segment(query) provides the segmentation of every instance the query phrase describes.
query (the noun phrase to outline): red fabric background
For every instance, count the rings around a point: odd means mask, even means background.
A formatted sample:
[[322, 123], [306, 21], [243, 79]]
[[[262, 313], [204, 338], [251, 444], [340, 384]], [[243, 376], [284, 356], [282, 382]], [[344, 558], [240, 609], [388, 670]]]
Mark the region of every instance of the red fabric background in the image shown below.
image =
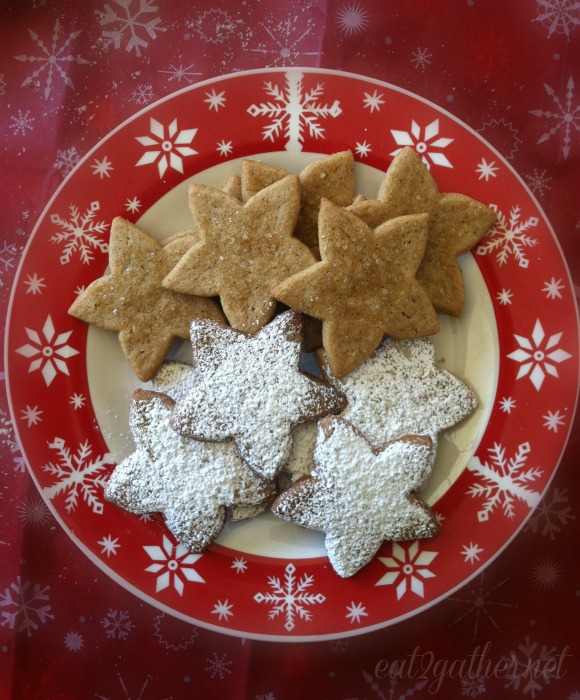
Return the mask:
[[[360, 73], [404, 87], [448, 109], [490, 141], [518, 171], [539, 200], [555, 230], [571, 270], [578, 296], [580, 280], [580, 204], [580, 102], [580, 5], [572, 0], [463, 0], [386, 3], [382, 0], [339, 0], [275, 3], [257, 0], [234, 3], [206, 0], [184, 3], [166, 0], [25, 0], [1, 3], [0, 85], [1, 157], [0, 313], [5, 315], [17, 263], [39, 214], [72, 165], [111, 129], [148, 103], [190, 83], [237, 70], [286, 65], [317, 66]], [[23, 612], [13, 622], [5, 615], [11, 605], [0, 606], [0, 698], [250, 698], [254, 700], [301, 698], [358, 699], [424, 697], [542, 698], [580, 699], [578, 618], [580, 601], [578, 569], [578, 420], [550, 492], [526, 528], [484, 574], [429, 611], [383, 631], [348, 640], [310, 644], [277, 644], [242, 640], [194, 628], [140, 602], [91, 565], [50, 516], [28, 475], [16, 441], [3, 388], [0, 397], [0, 590], [0, 601], [9, 601], [18, 580], [29, 585], [23, 595], [34, 600], [36, 628], [22, 628]], [[444, 673], [443, 661], [459, 661], [483, 648], [492, 664], [514, 652], [520, 660], [562, 659], [558, 678], [480, 678], [478, 682]], [[147, 46], [127, 47], [128, 31], [122, 34], [119, 47], [107, 46], [101, 21], [108, 8], [119, 17], [149, 9], [142, 17], [158, 21], [149, 37], [144, 26], [136, 30]], [[379, 677], [382, 662], [409, 658], [414, 652], [440, 665], [391, 679]], [[52, 41], [63, 57], [49, 78], [49, 64], [33, 60], [55, 50]], [[113, 621], [121, 620], [121, 631], [107, 635]]]

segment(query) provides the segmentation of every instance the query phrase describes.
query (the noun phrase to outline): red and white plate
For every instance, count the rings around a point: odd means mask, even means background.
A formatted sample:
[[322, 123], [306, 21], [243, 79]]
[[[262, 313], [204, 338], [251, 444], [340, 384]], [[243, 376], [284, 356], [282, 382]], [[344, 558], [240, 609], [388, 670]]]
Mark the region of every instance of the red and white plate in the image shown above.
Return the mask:
[[[11, 411], [32, 476], [57, 519], [89, 558], [116, 581], [153, 606], [199, 625], [238, 636], [276, 640], [316, 640], [358, 634], [400, 621], [439, 601], [481, 571], [515, 536], [543, 495], [556, 469], [572, 423], [578, 388], [578, 337], [577, 314], [568, 269], [548, 221], [531, 193], [503, 158], [475, 132], [442, 109], [400, 88], [360, 76], [324, 70], [290, 68], [239, 73], [200, 83], [156, 102], [120, 126], [95, 147], [66, 179], [41, 216], [27, 246], [12, 293], [5, 354]], [[191, 179], [221, 187], [229, 175], [239, 172], [240, 159], [253, 156], [297, 172], [314, 159], [346, 148], [355, 152], [358, 190], [372, 197], [394, 153], [407, 144], [422, 156], [442, 191], [464, 193], [494, 208], [498, 223], [477, 248], [462, 259], [467, 291], [466, 309], [460, 320], [445, 318], [435, 342], [438, 356], [447, 368], [475, 387], [481, 402], [474, 416], [441, 440], [435, 472], [425, 495], [441, 520], [442, 532], [436, 539], [384, 545], [372, 562], [350, 580], [336, 576], [324, 555], [322, 536], [279, 521], [271, 514], [225, 528], [214, 549], [196, 556], [176, 544], [158, 515], [142, 519], [103, 501], [103, 485], [114, 464], [133, 449], [127, 425], [129, 397], [137, 383], [119, 351], [116, 335], [88, 327], [66, 313], [77, 293], [106, 270], [110, 220], [121, 214], [159, 238], [190, 226], [185, 192]]]

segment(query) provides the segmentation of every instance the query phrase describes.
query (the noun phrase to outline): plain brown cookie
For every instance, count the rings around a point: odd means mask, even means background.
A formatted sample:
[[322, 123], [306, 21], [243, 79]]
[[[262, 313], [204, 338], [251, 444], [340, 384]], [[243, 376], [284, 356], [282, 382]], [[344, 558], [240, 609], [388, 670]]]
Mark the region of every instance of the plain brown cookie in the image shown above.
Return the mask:
[[69, 309], [69, 314], [79, 319], [105, 329], [118, 332], [121, 348], [140, 381], [148, 381], [160, 366], [175, 339], [188, 337], [190, 324], [194, 317], [222, 321], [223, 316], [215, 300], [179, 294], [163, 288], [162, 280], [187, 250], [187, 241], [178, 239], [164, 247], [154, 238], [123, 218], [117, 217], [112, 223], [109, 247], [110, 273], [94, 281], [77, 298]]
[[323, 321], [323, 345], [334, 376], [342, 377], [356, 368], [376, 349], [385, 334], [398, 338], [412, 338], [434, 334], [439, 328], [435, 311], [427, 295], [414, 277], [423, 256], [427, 234], [428, 216], [424, 214], [400, 217], [386, 222], [374, 230], [353, 214], [323, 199], [319, 221], [321, 262], [279, 283], [272, 291], [275, 297], [289, 306]]

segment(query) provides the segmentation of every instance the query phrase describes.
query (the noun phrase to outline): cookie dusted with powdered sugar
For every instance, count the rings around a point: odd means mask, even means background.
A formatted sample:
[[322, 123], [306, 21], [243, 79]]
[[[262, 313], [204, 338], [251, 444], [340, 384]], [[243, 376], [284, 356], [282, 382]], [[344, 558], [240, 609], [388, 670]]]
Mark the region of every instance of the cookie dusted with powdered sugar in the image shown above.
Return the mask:
[[306, 528], [321, 530], [325, 533], [325, 545], [329, 559], [335, 571], [342, 577], [351, 577], [369, 562], [385, 540], [397, 541], [437, 536], [439, 528], [431, 510], [414, 492], [423, 486], [430, 473], [432, 442], [427, 436], [406, 436], [374, 449], [359, 431], [346, 421], [332, 415], [320, 421], [314, 453], [314, 469], [312, 476], [300, 479], [278, 497], [271, 509], [277, 516]]
[[135, 514], [159, 512], [163, 514], [167, 527], [179, 542], [193, 552], [201, 552], [208, 548], [223, 528], [229, 508], [235, 505], [242, 507], [264, 506], [271, 501], [274, 491], [271, 485], [258, 477], [244, 464], [233, 442], [212, 443], [183, 438], [172, 429], [169, 421], [174, 401], [164, 394], [137, 389], [132, 398], [130, 412], [130, 425], [137, 447], [135, 451], [115, 468], [105, 488], [106, 499]]
[[288, 311], [281, 314], [255, 335], [246, 334], [216, 323], [194, 322], [191, 327], [191, 339], [193, 350], [193, 365], [196, 376], [195, 386], [178, 400], [172, 415], [171, 424], [181, 434], [199, 439], [218, 441], [231, 438], [236, 442], [242, 457], [257, 474], [267, 479], [273, 479], [288, 459], [292, 444], [292, 427], [297, 424], [338, 412], [346, 406], [341, 393], [327, 383], [299, 370], [302, 322], [299, 312]]

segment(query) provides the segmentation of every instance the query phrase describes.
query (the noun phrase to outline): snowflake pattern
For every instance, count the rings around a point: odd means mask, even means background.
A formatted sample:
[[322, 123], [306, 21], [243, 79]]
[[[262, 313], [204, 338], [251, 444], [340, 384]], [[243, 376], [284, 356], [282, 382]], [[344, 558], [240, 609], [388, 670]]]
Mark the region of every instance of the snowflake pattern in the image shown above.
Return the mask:
[[556, 378], [559, 377], [556, 365], [570, 359], [573, 355], [558, 347], [563, 334], [559, 332], [547, 337], [539, 319], [537, 319], [530, 338], [514, 334], [519, 348], [506, 356], [520, 364], [516, 379], [528, 376], [537, 391], [540, 391], [547, 374]]
[[32, 585], [30, 581], [23, 581], [19, 575], [14, 583], [5, 589], [4, 593], [0, 592], [0, 599], [1, 625], [17, 632], [24, 632], [29, 637], [42, 625], [50, 619], [54, 619], [49, 602], [49, 594], [50, 586]]
[[353, 601], [346, 607], [347, 611], [346, 618], [349, 619], [351, 624], [355, 623], [360, 623], [363, 617], [367, 617], [366, 607], [361, 603], [356, 603]]
[[142, 166], [157, 162], [159, 177], [162, 179], [168, 167], [170, 167], [183, 175], [183, 158], [199, 153], [188, 145], [192, 142], [197, 132], [197, 128], [182, 130], [178, 130], [177, 118], [173, 120], [167, 128], [167, 136], [163, 124], [151, 117], [150, 122], [150, 132], [153, 136], [145, 136], [135, 137], [140, 144], [148, 148], [152, 148], [156, 150], [147, 150], [135, 165]]
[[549, 537], [552, 541], [561, 532], [562, 528], [575, 519], [569, 502], [567, 489], [553, 488], [542, 500], [531, 517], [526, 524], [524, 529], [533, 533]]
[[577, 0], [536, 0], [538, 7], [538, 13], [536, 20], [548, 28], [548, 38], [555, 34], [562, 34], [569, 37], [573, 29], [580, 24], [580, 5]]
[[78, 163], [80, 161], [80, 157], [75, 146], [67, 149], [57, 149], [57, 157], [53, 166], [60, 173], [63, 178], [66, 178]]
[[153, 97], [153, 88], [151, 84], [139, 84], [133, 89], [130, 100], [138, 105], [145, 105], [152, 101]]
[[249, 49], [252, 52], [263, 54], [265, 63], [270, 55], [273, 59], [265, 64], [266, 68], [278, 65], [286, 66], [291, 65], [300, 65], [299, 59], [303, 56], [313, 56], [318, 55], [318, 51], [304, 51], [300, 48], [303, 40], [307, 38], [315, 28], [315, 24], [308, 15], [304, 14], [299, 23], [297, 15], [280, 21], [272, 20], [264, 23], [262, 27], [268, 36], [270, 41]]
[[312, 620], [312, 614], [307, 606], [323, 603], [327, 598], [321, 593], [314, 594], [309, 591], [314, 581], [314, 576], [304, 573], [298, 580], [296, 576], [296, 566], [290, 562], [285, 569], [283, 581], [277, 576], [268, 576], [268, 584], [272, 590], [265, 593], [257, 593], [253, 599], [258, 603], [265, 603], [272, 606], [267, 619], [272, 620], [278, 617], [283, 617], [285, 621], [284, 626], [289, 633], [296, 627], [296, 616], [306, 622]]
[[3, 269], [0, 273], [5, 272], [13, 268], [15, 263], [16, 247], [14, 244], [10, 244], [3, 242], [0, 251], [0, 263], [3, 267]]
[[369, 12], [359, 4], [352, 3], [347, 5], [343, 5], [337, 12], [336, 19], [336, 23], [340, 31], [347, 36], [363, 33], [368, 27], [370, 23]]
[[536, 507], [540, 500], [540, 494], [530, 488], [530, 484], [538, 479], [544, 473], [539, 468], [535, 467], [525, 469], [527, 460], [531, 450], [529, 441], [519, 445], [514, 455], [508, 458], [504, 447], [499, 443], [494, 443], [493, 447], [489, 448], [490, 462], [482, 463], [478, 457], [473, 457], [468, 463], [468, 470], [475, 474], [480, 480], [468, 487], [466, 494], [476, 498], [485, 498], [483, 506], [477, 513], [478, 522], [487, 522], [495, 509], [500, 506], [505, 516], [511, 519], [515, 517], [515, 503], [516, 499], [524, 503], [530, 508]]
[[123, 44], [127, 53], [134, 51], [138, 58], [141, 54], [141, 50], [147, 48], [150, 40], [154, 40], [158, 34], [167, 30], [160, 26], [161, 20], [158, 16], [151, 17], [159, 10], [154, 4], [154, 0], [112, 0], [116, 8], [107, 3], [102, 10], [95, 10], [100, 26], [109, 28], [103, 30], [102, 37], [105, 47], [112, 45], [115, 49], [120, 49]]
[[496, 630], [501, 631], [499, 626], [491, 611], [496, 607], [505, 608], [512, 608], [517, 606], [510, 603], [495, 600], [493, 594], [504, 585], [509, 579], [505, 579], [497, 583], [490, 588], [486, 587], [484, 581], [484, 574], [481, 574], [473, 584], [466, 585], [462, 592], [467, 597], [451, 597], [447, 600], [454, 603], [460, 603], [465, 605], [467, 609], [449, 625], [451, 627], [473, 615], [474, 619], [474, 623], [473, 640], [477, 637], [481, 620], [485, 618]]
[[203, 75], [202, 73], [190, 70], [195, 67], [193, 65], [185, 66], [181, 63], [177, 66], [170, 64], [168, 69], [159, 70], [160, 73], [168, 75], [168, 82], [175, 81], [179, 86], [182, 80], [186, 82], [186, 84], [192, 84], [197, 76]]
[[381, 105], [385, 104], [384, 94], [380, 93], [375, 89], [372, 95], [370, 93], [364, 92], [363, 107], [369, 109], [372, 114], [375, 110], [380, 111]]
[[415, 68], [419, 69], [424, 72], [431, 63], [432, 53], [425, 48], [418, 48], [412, 53], [411, 61]]
[[476, 249], [477, 255], [485, 255], [496, 252], [496, 259], [500, 265], [505, 265], [511, 256], [521, 268], [528, 268], [529, 262], [526, 253], [526, 249], [535, 246], [538, 241], [528, 235], [529, 230], [536, 227], [539, 222], [538, 217], [532, 216], [524, 221], [522, 217], [521, 208], [517, 205], [512, 206], [508, 218], [496, 204], [489, 204], [490, 208], [496, 213], [497, 219], [493, 228]]
[[48, 315], [42, 329], [42, 338], [38, 331], [25, 327], [25, 332], [30, 342], [16, 349], [17, 353], [31, 360], [28, 371], [30, 373], [40, 369], [43, 378], [46, 386], [50, 386], [59, 372], [69, 376], [69, 370], [66, 361], [80, 352], [70, 346], [67, 342], [72, 334], [72, 330], [57, 335], [51, 316]]
[[50, 520], [50, 512], [44, 501], [38, 496], [34, 496], [19, 505], [17, 509], [20, 518], [25, 525], [30, 526], [39, 527], [47, 524]]
[[60, 36], [61, 32], [59, 19], [56, 19], [53, 29], [52, 42], [50, 46], [42, 40], [37, 33], [29, 29], [29, 34], [38, 50], [36, 53], [41, 55], [20, 55], [13, 57], [19, 61], [39, 65], [22, 83], [21, 87], [34, 86], [40, 86], [40, 78], [46, 76], [43, 93], [45, 100], [49, 98], [53, 88], [53, 81], [55, 74], [59, 76], [67, 87], [74, 89], [74, 85], [65, 68], [72, 63], [79, 65], [86, 65], [90, 63], [79, 55], [73, 55], [69, 52], [72, 45], [81, 33], [80, 29], [72, 32], [68, 38], [62, 42]]
[[231, 563], [231, 568], [235, 569], [237, 574], [246, 572], [248, 567], [247, 562], [243, 557], [238, 557]]
[[365, 141], [363, 142], [357, 142], [356, 145], [355, 150], [358, 156], [362, 158], [367, 156], [372, 150], [371, 145]]
[[418, 540], [406, 547], [396, 542], [392, 542], [392, 557], [378, 557], [380, 561], [390, 570], [376, 582], [374, 586], [391, 585], [398, 581], [396, 588], [397, 601], [401, 599], [409, 590], [419, 597], [424, 597], [424, 580], [435, 577], [434, 573], [428, 568], [439, 552], [425, 550], [420, 552]]
[[139, 199], [136, 196], [131, 199], [127, 199], [124, 206], [130, 213], [138, 213], [142, 205]]
[[480, 555], [484, 550], [476, 544], [470, 541], [470, 544], [462, 547], [461, 555], [464, 557], [464, 561], [473, 565], [476, 561], [480, 561]]
[[565, 419], [563, 415], [558, 411], [548, 411], [548, 413], [542, 417], [544, 421], [544, 427], [551, 431], [557, 433], [559, 428], [565, 424]]
[[20, 108], [16, 115], [10, 115], [11, 122], [10, 127], [14, 135], [26, 136], [28, 132], [33, 130], [33, 126], [35, 119], [31, 114], [29, 109], [24, 113]]
[[479, 180], [484, 179], [487, 183], [490, 178], [496, 178], [499, 167], [495, 165], [495, 161], [491, 161], [488, 163], [484, 157], [478, 165], [475, 172], [479, 175]]
[[533, 115], [548, 120], [553, 124], [552, 128], [547, 128], [537, 141], [538, 144], [546, 142], [557, 134], [562, 144], [562, 156], [567, 159], [571, 151], [572, 129], [580, 132], [580, 104], [574, 104], [574, 79], [570, 77], [566, 85], [566, 93], [561, 98], [551, 86], [544, 84], [545, 91], [553, 102], [552, 110], [533, 109], [529, 111]]
[[26, 294], [33, 294], [31, 295], [41, 294], [43, 290], [47, 286], [44, 282], [44, 278], [39, 278], [37, 273], [31, 274], [33, 275], [28, 274], [26, 279], [22, 283], [27, 287]]
[[105, 177], [110, 178], [110, 173], [114, 168], [111, 162], [106, 155], [101, 159], [95, 158], [94, 162], [91, 166], [93, 176], [97, 174], [102, 181]]
[[231, 669], [232, 661], [228, 659], [226, 653], [219, 655], [215, 652], [213, 652], [212, 656], [206, 659], [206, 664], [205, 669], [213, 679], [218, 678], [222, 680], [229, 674], [231, 674]]
[[206, 99], [203, 101], [208, 104], [209, 111], [214, 110], [218, 112], [220, 108], [225, 107], [226, 98], [225, 95], [225, 91], [221, 91], [220, 93], [216, 93], [215, 88], [210, 92], [206, 92]]
[[117, 549], [120, 548], [119, 537], [113, 538], [112, 535], [108, 535], [96, 542], [101, 548], [101, 554], [108, 557], [117, 555]]
[[438, 149], [444, 149], [454, 141], [454, 139], [445, 137], [439, 137], [439, 119], [436, 119], [422, 129], [416, 121], [412, 120], [410, 132], [390, 129], [396, 144], [400, 147], [389, 154], [394, 156], [401, 152], [404, 147], [409, 146], [414, 148], [427, 168], [430, 168], [432, 164], [443, 167], [453, 168], [453, 166], [445, 154]]
[[228, 598], [224, 601], [218, 600], [215, 604], [212, 613], [218, 616], [218, 620], [221, 621], [223, 620], [228, 621], [229, 619], [234, 613], [232, 612], [233, 604], [229, 603]]
[[513, 293], [507, 289], [503, 289], [496, 293], [496, 298], [501, 305], [510, 305], [512, 302]]
[[270, 119], [270, 123], [262, 129], [263, 140], [274, 141], [276, 137], [284, 136], [287, 140], [285, 145], [286, 151], [301, 151], [304, 138], [304, 132], [306, 128], [310, 137], [316, 139], [324, 138], [324, 129], [321, 125], [319, 120], [331, 117], [336, 119], [342, 112], [339, 101], [335, 100], [332, 104], [321, 104], [320, 100], [324, 91], [324, 83], [319, 83], [311, 90], [303, 90], [303, 73], [295, 71], [290, 71], [285, 74], [285, 84], [283, 88], [270, 81], [265, 82], [263, 91], [274, 100], [251, 105], [247, 110], [252, 117], [266, 117]]
[[505, 413], [511, 414], [511, 412], [516, 406], [516, 400], [511, 397], [503, 397], [500, 401], [500, 409]]
[[100, 208], [100, 203], [93, 200], [83, 214], [77, 205], [71, 204], [69, 208], [69, 216], [68, 220], [55, 213], [50, 216], [51, 223], [61, 228], [50, 237], [50, 241], [55, 244], [63, 244], [63, 249], [60, 259], [61, 266], [67, 264], [72, 260], [74, 254], [78, 254], [83, 264], [88, 264], [94, 259], [96, 251], [104, 254], [108, 252], [108, 242], [101, 238], [106, 234], [107, 224], [102, 221], [96, 221], [96, 215]]
[[471, 674], [461, 678], [461, 694], [466, 697], [475, 698], [486, 691], [485, 682], [485, 676], [480, 675]]
[[542, 291], [546, 294], [547, 298], [552, 299], [561, 299], [562, 295], [561, 290], [566, 288], [564, 284], [563, 284], [561, 279], [556, 280], [553, 276], [550, 281], [546, 281]]
[[109, 453], [99, 456], [93, 457], [93, 449], [88, 440], [82, 442], [73, 454], [64, 440], [58, 437], [48, 444], [49, 449], [54, 450], [58, 456], [58, 460], [54, 462], [49, 462], [41, 468], [53, 478], [54, 484], [43, 489], [43, 494], [49, 501], [62, 494], [66, 494], [65, 503], [65, 508], [68, 513], [75, 511], [79, 505], [79, 495], [93, 513], [101, 515], [104, 509], [102, 497], [102, 491], [106, 483], [108, 474], [107, 466], [113, 463], [112, 457]]
[[204, 583], [204, 580], [192, 566], [204, 555], [191, 553], [181, 544], [173, 545], [167, 536], [163, 535], [162, 547], [156, 545], [143, 547], [150, 559], [155, 562], [144, 570], [156, 574], [156, 593], [168, 588], [171, 584], [177, 593], [182, 597], [186, 581]]
[[536, 642], [532, 642], [529, 637], [525, 637], [524, 641], [518, 645], [517, 650], [512, 650], [508, 656], [502, 656], [502, 660], [509, 664], [509, 670], [505, 677], [506, 683], [503, 687], [521, 691], [526, 695], [530, 695], [533, 699], [545, 686], [549, 685], [554, 676], [554, 670], [556, 661], [555, 652], [555, 647], [549, 648]]
[[552, 178], [545, 169], [541, 171], [536, 168], [534, 168], [531, 174], [525, 177], [526, 181], [533, 193], [542, 198], [546, 195], [550, 188]]
[[107, 638], [125, 640], [133, 630], [135, 626], [130, 617], [128, 611], [124, 611], [109, 609], [108, 613], [101, 621], [101, 625], [105, 631]]

